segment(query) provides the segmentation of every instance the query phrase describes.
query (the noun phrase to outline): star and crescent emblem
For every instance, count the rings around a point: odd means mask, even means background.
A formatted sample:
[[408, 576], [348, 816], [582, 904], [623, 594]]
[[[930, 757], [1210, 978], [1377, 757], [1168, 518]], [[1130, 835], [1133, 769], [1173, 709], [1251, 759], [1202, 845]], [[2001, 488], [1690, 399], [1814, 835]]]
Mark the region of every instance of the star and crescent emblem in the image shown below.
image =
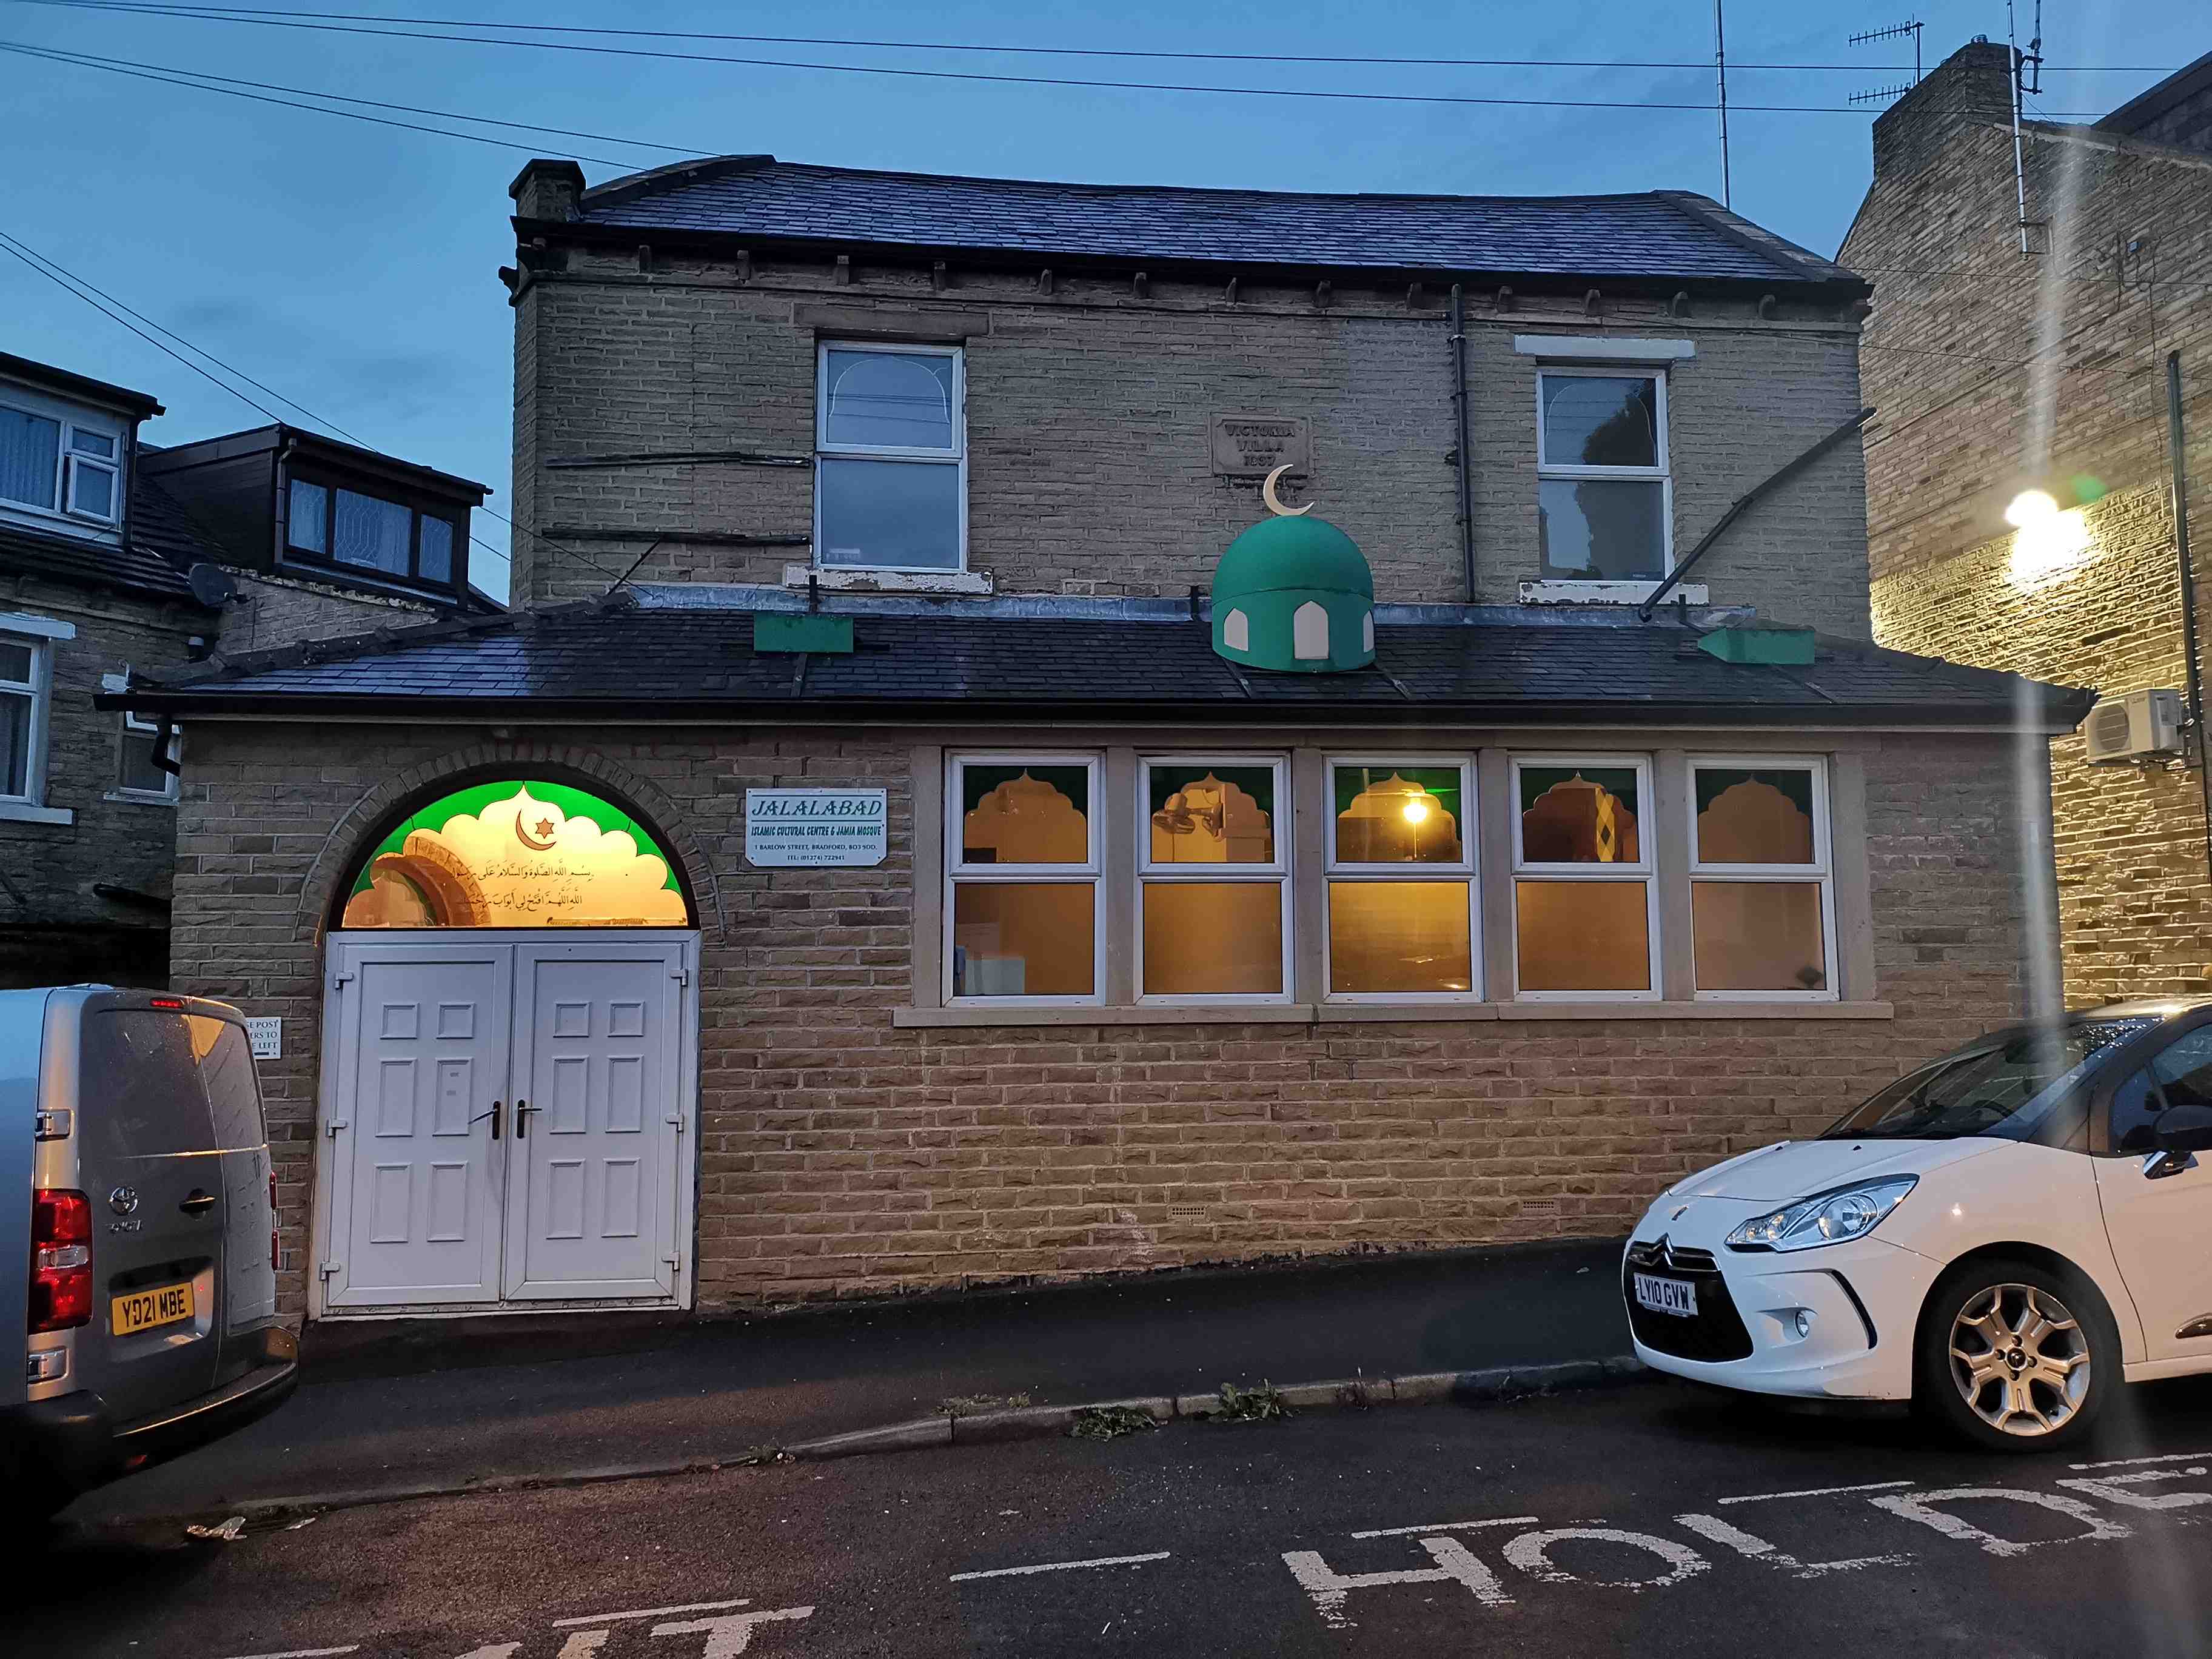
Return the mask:
[[532, 826], [528, 825], [521, 816], [518, 815], [514, 826], [517, 839], [526, 847], [536, 851], [550, 850], [553, 846], [558, 825], [550, 817], [539, 817], [535, 825], [535, 837], [532, 832]]

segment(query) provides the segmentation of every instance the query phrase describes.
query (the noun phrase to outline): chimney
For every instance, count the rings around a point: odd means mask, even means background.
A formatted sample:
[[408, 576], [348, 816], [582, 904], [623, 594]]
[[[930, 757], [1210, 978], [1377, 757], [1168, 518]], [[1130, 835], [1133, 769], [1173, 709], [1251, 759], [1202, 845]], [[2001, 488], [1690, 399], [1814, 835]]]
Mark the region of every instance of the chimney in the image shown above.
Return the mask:
[[1876, 177], [1915, 172], [1932, 160], [1947, 138], [1961, 126], [1979, 123], [2010, 124], [2013, 107], [2013, 70], [2010, 48], [1978, 38], [1954, 53], [1878, 118], [1873, 128], [1874, 168]]
[[516, 216], [523, 219], [566, 221], [576, 218], [579, 198], [586, 185], [583, 173], [574, 161], [538, 158], [526, 162], [508, 189], [516, 204]]

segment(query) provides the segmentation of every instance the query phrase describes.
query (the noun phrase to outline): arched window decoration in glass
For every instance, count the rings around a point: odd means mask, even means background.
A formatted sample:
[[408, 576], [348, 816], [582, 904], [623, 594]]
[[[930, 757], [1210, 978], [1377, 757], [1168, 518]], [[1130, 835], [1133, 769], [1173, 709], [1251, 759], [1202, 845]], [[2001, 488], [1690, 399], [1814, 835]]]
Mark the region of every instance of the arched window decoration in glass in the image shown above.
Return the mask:
[[1648, 786], [1644, 763], [1577, 765], [1514, 763], [1519, 819], [1516, 864], [1516, 904], [1519, 989], [1523, 994], [1647, 994], [1654, 990], [1650, 923], [1652, 866], [1643, 853], [1639, 824]]
[[950, 990], [956, 998], [1001, 996], [1088, 998], [1096, 993], [1098, 870], [1091, 817], [1095, 761], [1021, 763], [962, 758], [954, 762], [961, 816], [957, 858], [951, 871]]
[[1827, 994], [1832, 989], [1831, 945], [1825, 922], [1826, 870], [1817, 829], [1819, 773], [1812, 766], [1741, 767], [1700, 763], [1694, 768], [1696, 814], [1692, 868], [1692, 909], [1696, 979], [1699, 992], [1735, 995], [1756, 993]]
[[586, 791], [546, 781], [509, 781], [473, 786], [445, 796], [413, 813], [376, 845], [358, 869], [339, 925], [348, 928], [499, 928], [689, 927], [692, 919], [670, 860], [646, 830], [620, 807]]

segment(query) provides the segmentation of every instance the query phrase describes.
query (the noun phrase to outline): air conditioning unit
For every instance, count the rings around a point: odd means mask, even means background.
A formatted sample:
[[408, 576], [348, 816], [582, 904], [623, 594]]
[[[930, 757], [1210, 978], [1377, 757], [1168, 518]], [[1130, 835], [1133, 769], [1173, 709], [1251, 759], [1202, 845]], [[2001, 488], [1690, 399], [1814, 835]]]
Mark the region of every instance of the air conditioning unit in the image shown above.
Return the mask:
[[2085, 742], [2087, 760], [2094, 764], [2123, 763], [2181, 752], [2185, 704], [2179, 692], [2168, 690], [2145, 690], [2100, 701], [2079, 728]]

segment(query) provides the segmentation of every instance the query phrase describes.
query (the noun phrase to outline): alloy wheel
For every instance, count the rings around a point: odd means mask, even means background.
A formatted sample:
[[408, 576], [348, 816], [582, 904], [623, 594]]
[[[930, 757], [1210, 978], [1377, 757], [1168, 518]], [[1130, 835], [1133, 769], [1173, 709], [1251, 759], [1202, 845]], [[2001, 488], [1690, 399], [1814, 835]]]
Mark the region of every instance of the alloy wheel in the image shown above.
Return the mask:
[[1990, 1285], [1969, 1297], [1954, 1320], [1948, 1351], [1953, 1380], [1967, 1407], [1991, 1427], [2006, 1435], [2031, 1438], [2053, 1433], [2075, 1415], [2087, 1401], [2093, 1375], [2088, 1336], [2063, 1303], [2046, 1290], [2021, 1283]]

